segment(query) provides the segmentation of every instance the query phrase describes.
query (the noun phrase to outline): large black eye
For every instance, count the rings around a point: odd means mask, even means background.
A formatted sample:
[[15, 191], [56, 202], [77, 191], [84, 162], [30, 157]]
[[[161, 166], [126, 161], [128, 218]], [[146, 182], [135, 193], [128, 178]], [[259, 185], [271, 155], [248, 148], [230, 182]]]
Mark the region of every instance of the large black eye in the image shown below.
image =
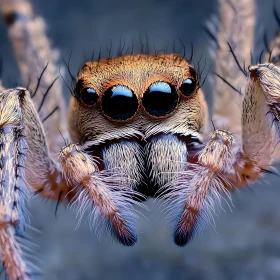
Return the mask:
[[83, 103], [90, 106], [96, 104], [98, 100], [98, 95], [96, 91], [94, 89], [90, 88], [83, 88], [80, 93], [80, 99], [81, 99]]
[[179, 88], [183, 95], [187, 96], [191, 96], [194, 92], [196, 88], [196, 81], [194, 79], [190, 78], [189, 78], [185, 80], [184, 80], [180, 88]]
[[144, 94], [142, 101], [142, 103], [146, 111], [151, 115], [158, 117], [163, 116], [168, 114], [174, 110], [178, 102], [178, 95], [175, 88], [171, 85], [165, 82], [156, 82], [150, 85], [148, 89]]
[[125, 86], [121, 85], [117, 85], [105, 91], [102, 97], [102, 107], [104, 114], [115, 120], [126, 120], [132, 117], [136, 112], [138, 108], [138, 100], [136, 96], [132, 91], [132, 90]]

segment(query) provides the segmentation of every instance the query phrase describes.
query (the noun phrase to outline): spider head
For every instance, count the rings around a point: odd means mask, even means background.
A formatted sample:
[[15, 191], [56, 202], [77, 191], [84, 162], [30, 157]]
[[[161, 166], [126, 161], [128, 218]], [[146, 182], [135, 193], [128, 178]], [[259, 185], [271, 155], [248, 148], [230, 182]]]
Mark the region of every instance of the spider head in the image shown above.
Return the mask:
[[69, 124], [72, 139], [87, 146], [89, 150], [102, 159], [101, 169], [121, 168], [131, 177], [137, 186], [142, 183], [144, 176], [149, 181], [161, 186], [174, 177], [175, 174], [183, 170], [188, 157], [188, 144], [200, 141], [206, 124], [207, 116], [207, 108], [201, 88], [198, 75], [193, 67], [184, 59], [177, 55], [133, 55], [86, 63], [80, 70], [70, 105], [69, 116]]

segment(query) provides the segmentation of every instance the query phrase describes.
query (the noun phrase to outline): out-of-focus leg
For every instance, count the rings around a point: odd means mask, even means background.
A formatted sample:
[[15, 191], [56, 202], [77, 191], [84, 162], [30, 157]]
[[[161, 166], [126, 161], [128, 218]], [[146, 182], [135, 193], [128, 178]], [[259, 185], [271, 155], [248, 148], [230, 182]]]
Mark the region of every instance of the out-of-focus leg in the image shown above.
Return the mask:
[[0, 9], [7, 24], [9, 35], [22, 76], [24, 84], [30, 90], [33, 97], [33, 102], [45, 129], [47, 139], [51, 153], [58, 152], [61, 146], [63, 146], [63, 140], [58, 130], [68, 139], [67, 120], [62, 90], [62, 84], [58, 67], [57, 62], [59, 56], [57, 51], [52, 51], [49, 40], [46, 35], [46, 28], [44, 20], [34, 14], [31, 4], [28, 0], [0, 0]]
[[[219, 19], [217, 24], [213, 22], [208, 24], [210, 33], [215, 40], [214, 45], [210, 52], [216, 65], [215, 71], [220, 77], [216, 76], [215, 79], [211, 78], [211, 88], [214, 98], [213, 119], [216, 127], [227, 129], [236, 134], [241, 135], [241, 109], [242, 99], [239, 93], [238, 93], [225, 82], [229, 83], [239, 91], [243, 91], [246, 85], [246, 77], [240, 68], [250, 65], [251, 54], [253, 50], [254, 37], [255, 17], [256, 13], [255, 8], [255, 0], [241, 0], [229, 1], [219, 0]], [[240, 65], [236, 62], [233, 55], [230, 51], [229, 43]], [[216, 28], [217, 25], [220, 27]]]

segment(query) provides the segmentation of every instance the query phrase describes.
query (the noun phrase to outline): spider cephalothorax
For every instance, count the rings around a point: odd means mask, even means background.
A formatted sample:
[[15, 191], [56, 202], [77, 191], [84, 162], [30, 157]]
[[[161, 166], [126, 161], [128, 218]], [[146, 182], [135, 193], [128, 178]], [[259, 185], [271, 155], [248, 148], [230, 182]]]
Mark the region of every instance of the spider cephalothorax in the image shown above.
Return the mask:
[[[182, 171], [187, 160], [187, 144], [191, 144], [190, 141], [201, 141], [207, 121], [207, 106], [202, 92], [199, 86], [198, 76], [192, 66], [185, 60], [177, 55], [136, 55], [121, 57], [111, 60], [104, 60], [86, 63], [79, 72], [69, 111], [69, 123], [71, 137], [76, 142], [82, 143], [88, 147], [88, 151], [92, 148], [93, 154], [99, 157], [103, 163], [102, 169], [120, 169], [131, 178], [134, 187], [143, 187], [144, 181], [149, 177], [154, 182], [146, 182], [147, 194], [155, 192], [150, 183], [158, 183], [160, 187], [177, 172]], [[163, 163], [162, 158], [167, 159]]]
[[[234, 5], [229, 1], [220, 1], [221, 12], [220, 31], [216, 20], [208, 23], [208, 33], [215, 39], [213, 53], [217, 54], [216, 72], [218, 78], [212, 86], [215, 95], [214, 122], [220, 128], [226, 126], [235, 133], [225, 129], [215, 129], [208, 138], [208, 110], [201, 88], [200, 76], [187, 60], [176, 54], [129, 55], [86, 63], [80, 70], [76, 79], [69, 108], [67, 128], [61, 83], [56, 76], [58, 71], [56, 61], [44, 32], [43, 20], [34, 16], [31, 5], [24, 0], [10, 1], [0, 1], [1, 11], [9, 27], [10, 34], [23, 78], [29, 89], [19, 87], [6, 90], [0, 85], [0, 247], [4, 264], [11, 279], [30, 279], [32, 274], [24, 259], [15, 235], [23, 235], [25, 220], [24, 200], [28, 198], [28, 188], [49, 199], [75, 206], [80, 217], [87, 215], [91, 226], [100, 236], [106, 229], [122, 244], [132, 246], [137, 240], [137, 214], [134, 204], [143, 205], [143, 201], [150, 196], [163, 198], [169, 216], [173, 224], [173, 237], [177, 245], [184, 246], [192, 237], [203, 221], [213, 221], [212, 214], [224, 195], [229, 197], [232, 189], [245, 185], [261, 177], [278, 155], [274, 144], [279, 140], [280, 90], [280, 71], [275, 62], [280, 53], [279, 46], [275, 47], [269, 56], [267, 63], [249, 67], [247, 71], [240, 66], [238, 59], [248, 61], [253, 42], [254, 0], [236, 0]], [[227, 42], [232, 41], [235, 51]], [[66, 137], [64, 146], [61, 135]]]

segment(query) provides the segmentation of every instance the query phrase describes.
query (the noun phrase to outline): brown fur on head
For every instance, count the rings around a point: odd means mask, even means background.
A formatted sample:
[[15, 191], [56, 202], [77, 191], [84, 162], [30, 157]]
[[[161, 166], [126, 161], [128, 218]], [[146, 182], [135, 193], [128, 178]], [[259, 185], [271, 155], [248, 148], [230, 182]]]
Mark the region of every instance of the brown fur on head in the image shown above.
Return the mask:
[[[102, 60], [98, 62], [87, 62], [81, 69], [77, 78], [80, 88], [93, 88], [99, 96], [97, 103], [92, 106], [85, 105], [79, 98], [79, 92], [75, 92], [70, 102], [69, 117], [69, 124], [71, 136], [74, 141], [97, 146], [105, 142], [105, 147], [102, 151], [103, 160], [106, 168], [118, 167], [128, 172], [135, 181], [140, 182], [137, 176], [144, 167], [142, 163], [148, 160], [148, 166], [153, 162], [158, 166], [149, 166], [158, 174], [151, 174], [154, 179], [160, 172], [178, 172], [183, 169], [181, 161], [185, 162], [187, 154], [186, 148], [181, 148], [187, 144], [179, 140], [178, 136], [191, 136], [201, 139], [205, 129], [208, 115], [207, 106], [202, 92], [199, 86], [199, 78], [193, 67], [183, 58], [174, 54], [168, 55], [132, 55]], [[138, 99], [138, 110], [132, 117], [125, 121], [115, 121], [106, 116], [103, 111], [101, 101], [103, 93], [110, 88], [117, 85], [123, 85], [131, 89]], [[146, 112], [142, 103], [143, 96], [151, 84], [159, 81], [168, 83], [176, 89], [179, 98], [175, 109], [167, 115], [159, 117], [153, 117]], [[184, 80], [189, 78], [196, 80], [196, 88], [193, 94], [187, 98], [181, 93], [180, 88]], [[135, 139], [149, 141], [146, 145], [139, 145]], [[106, 145], [106, 141], [110, 141], [110, 145]], [[165, 164], [159, 164], [165, 159]]]
[[[88, 62], [81, 68], [76, 81], [82, 80], [85, 87], [90, 87], [96, 90], [99, 96], [99, 103], [91, 107], [87, 107], [76, 99], [72, 97], [70, 104], [69, 115], [69, 122], [71, 135], [74, 141], [94, 141], [99, 142], [109, 139], [121, 138], [128, 135], [132, 136], [137, 134], [146, 137], [162, 132], [165, 133], [175, 133], [186, 135], [194, 132], [203, 133], [207, 116], [207, 108], [202, 91], [198, 87], [196, 93], [189, 97], [185, 97], [179, 94], [180, 101], [177, 107], [170, 116], [158, 120], [146, 114], [141, 104], [141, 99], [144, 93], [152, 83], [159, 81], [164, 81], [171, 84], [178, 90], [183, 81], [189, 77], [193, 77], [195, 70], [187, 61], [177, 55], [133, 55], [102, 60], [98, 62]], [[102, 114], [102, 110], [100, 103], [103, 92], [114, 85], [124, 85], [130, 88], [139, 99], [139, 109], [135, 117], [128, 121], [121, 123], [117, 123], [109, 119]]]

